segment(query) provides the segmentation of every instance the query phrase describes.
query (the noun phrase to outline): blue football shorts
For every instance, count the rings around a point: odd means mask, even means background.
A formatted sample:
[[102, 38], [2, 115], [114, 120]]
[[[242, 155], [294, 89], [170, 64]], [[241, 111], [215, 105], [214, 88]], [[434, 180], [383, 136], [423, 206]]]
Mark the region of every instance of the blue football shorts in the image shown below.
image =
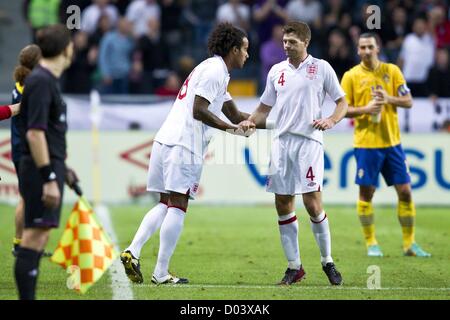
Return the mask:
[[390, 186], [400, 184], [406, 184], [411, 182], [408, 165], [405, 154], [402, 148], [401, 144], [397, 145], [397, 146], [385, 148], [355, 148], [354, 153], [357, 164], [355, 183], [359, 185], [368, 185], [378, 187], [379, 183], [379, 173], [381, 173], [387, 185]]

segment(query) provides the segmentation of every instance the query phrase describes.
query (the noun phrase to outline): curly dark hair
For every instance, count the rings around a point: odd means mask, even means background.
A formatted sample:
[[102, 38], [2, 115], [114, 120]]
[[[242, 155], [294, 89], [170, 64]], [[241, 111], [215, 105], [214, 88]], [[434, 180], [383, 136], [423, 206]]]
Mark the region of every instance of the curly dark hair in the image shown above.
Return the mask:
[[18, 59], [20, 64], [15, 68], [13, 77], [15, 81], [23, 85], [25, 79], [39, 61], [41, 57], [41, 50], [36, 44], [32, 44], [25, 47], [20, 51]]
[[214, 29], [211, 33], [208, 39], [208, 51], [210, 56], [217, 55], [224, 57], [230, 52], [233, 47], [241, 48], [243, 44], [243, 38], [247, 37], [247, 34], [242, 30], [236, 27], [229, 23], [219, 23]]

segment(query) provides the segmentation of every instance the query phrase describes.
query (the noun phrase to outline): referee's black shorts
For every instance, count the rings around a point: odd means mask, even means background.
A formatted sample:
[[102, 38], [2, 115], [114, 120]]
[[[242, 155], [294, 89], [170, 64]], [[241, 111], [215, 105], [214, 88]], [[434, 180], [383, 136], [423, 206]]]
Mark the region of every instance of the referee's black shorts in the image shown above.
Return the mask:
[[15, 169], [18, 180], [19, 178], [19, 173], [20, 161], [15, 161], [14, 159], [13, 162]]
[[52, 167], [57, 176], [57, 182], [61, 195], [60, 203], [56, 209], [50, 209], [44, 206], [42, 198], [43, 181], [32, 157], [27, 155], [22, 157], [20, 161], [19, 174], [19, 189], [24, 201], [25, 210], [24, 215], [24, 228], [57, 228], [59, 224], [64, 187], [65, 175], [65, 165], [64, 161], [51, 159], [51, 163]]

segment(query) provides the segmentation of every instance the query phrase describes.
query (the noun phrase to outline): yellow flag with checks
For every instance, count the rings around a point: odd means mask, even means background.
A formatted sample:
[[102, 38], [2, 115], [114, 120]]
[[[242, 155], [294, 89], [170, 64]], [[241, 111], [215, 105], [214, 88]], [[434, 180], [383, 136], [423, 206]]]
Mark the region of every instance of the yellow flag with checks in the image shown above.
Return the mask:
[[67, 222], [65, 229], [57, 247], [52, 256], [51, 261], [58, 264], [68, 271], [71, 275], [67, 282], [68, 288], [84, 293], [97, 281], [101, 278], [104, 273], [118, 256], [118, 252], [116, 251], [112, 242], [98, 221], [92, 209], [83, 196], [74, 206]]

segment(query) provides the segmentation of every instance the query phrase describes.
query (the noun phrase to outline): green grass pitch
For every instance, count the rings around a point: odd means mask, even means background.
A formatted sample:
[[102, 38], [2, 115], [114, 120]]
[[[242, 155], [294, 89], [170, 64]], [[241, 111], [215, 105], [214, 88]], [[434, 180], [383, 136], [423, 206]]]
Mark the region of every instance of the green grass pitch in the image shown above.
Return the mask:
[[[354, 207], [326, 206], [331, 228], [333, 257], [344, 278], [344, 286], [331, 288], [321, 268], [319, 252], [311, 231], [308, 217], [303, 209], [296, 210], [299, 221], [299, 239], [302, 262], [306, 272], [306, 280], [290, 287], [279, 287], [274, 285], [283, 275], [286, 265], [279, 238], [276, 215], [272, 206], [246, 207], [195, 206], [189, 207], [184, 229], [171, 263], [171, 271], [190, 280], [190, 284], [185, 286], [156, 286], [151, 284], [150, 280], [156, 259], [159, 240], [159, 234], [154, 235], [143, 249], [141, 259], [144, 285], [130, 285], [135, 299], [198, 299], [202, 300], [217, 299], [295, 300], [308, 299], [450, 299], [450, 228], [450, 208], [419, 207], [417, 211], [416, 241], [426, 250], [431, 252], [433, 256], [427, 259], [402, 256], [401, 231], [397, 220], [395, 208], [377, 207], [375, 213], [378, 240], [385, 254], [384, 258], [370, 258], [365, 256], [365, 246]], [[67, 275], [63, 269], [44, 258], [41, 263], [37, 294], [37, 299], [84, 299], [95, 300], [112, 298], [111, 276], [108, 272], [83, 296], [66, 288]], [[10, 252], [14, 233], [14, 207], [0, 204], [0, 248], [2, 255], [0, 266], [0, 300], [17, 299], [13, 274], [14, 260]], [[141, 206], [109, 207], [120, 249], [128, 245], [148, 208]], [[367, 281], [371, 274], [367, 273], [368, 266], [378, 266], [381, 273], [381, 290], [367, 289]], [[65, 207], [60, 229], [52, 231], [47, 250], [53, 250], [56, 246], [71, 208]]]

